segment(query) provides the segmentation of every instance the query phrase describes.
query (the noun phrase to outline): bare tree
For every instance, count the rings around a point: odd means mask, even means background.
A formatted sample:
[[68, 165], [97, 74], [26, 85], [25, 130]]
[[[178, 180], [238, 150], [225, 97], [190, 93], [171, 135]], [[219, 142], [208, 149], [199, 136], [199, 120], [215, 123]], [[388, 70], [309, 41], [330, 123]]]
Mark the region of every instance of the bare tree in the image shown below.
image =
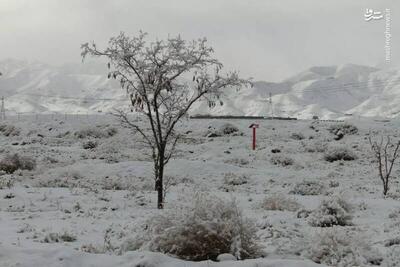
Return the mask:
[[249, 82], [240, 78], [237, 72], [230, 72], [223, 75], [219, 73], [223, 66], [218, 60], [213, 57], [213, 49], [206, 44], [206, 38], [188, 42], [178, 37], [155, 41], [150, 43], [146, 42], [146, 33], [141, 32], [137, 37], [128, 37], [123, 33], [109, 40], [108, 48], [99, 51], [95, 43], [82, 45], [82, 54], [83, 60], [87, 55], [108, 58], [109, 78], [117, 79], [120, 83], [121, 87], [126, 90], [131, 102], [132, 109], [143, 114], [151, 130], [147, 131], [144, 127], [135, 122], [130, 121], [126, 113], [119, 111], [119, 115], [123, 122], [135, 130], [140, 134], [151, 149], [154, 163], [155, 188], [158, 193], [158, 208], [162, 209], [164, 201], [163, 186], [164, 169], [174, 153], [180, 134], [175, 131], [175, 126], [187, 113], [194, 103], [202, 99], [207, 100], [210, 107], [220, 103], [221, 89], [228, 87], [239, 87]]
[[379, 143], [373, 140], [369, 136], [369, 141], [370, 145], [378, 164], [378, 170], [380, 178], [383, 184], [383, 193], [385, 197], [389, 189], [389, 185], [391, 173], [395, 162], [400, 155], [399, 151], [400, 145], [400, 140], [396, 143], [392, 143], [390, 138], [388, 135], [385, 142], [383, 136]]

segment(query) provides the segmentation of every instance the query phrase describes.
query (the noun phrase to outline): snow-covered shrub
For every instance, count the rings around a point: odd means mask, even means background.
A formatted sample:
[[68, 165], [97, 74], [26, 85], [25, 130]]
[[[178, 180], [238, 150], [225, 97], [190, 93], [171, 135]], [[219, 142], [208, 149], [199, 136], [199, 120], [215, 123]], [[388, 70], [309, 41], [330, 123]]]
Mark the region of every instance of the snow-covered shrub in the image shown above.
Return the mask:
[[291, 198], [288, 197], [282, 194], [274, 194], [276, 195], [269, 196], [264, 199], [261, 205], [262, 208], [268, 210], [291, 211], [296, 211], [302, 207], [295, 199]]
[[338, 123], [340, 124], [335, 124], [331, 125], [328, 129], [329, 132], [335, 134], [336, 136], [339, 132], [339, 131], [343, 133], [344, 134], [357, 134], [358, 132], [358, 128], [355, 126], [351, 124], [347, 123]]
[[102, 181], [101, 188], [104, 190], [116, 190], [114, 191], [121, 190], [132, 190], [134, 189], [134, 185], [133, 182], [127, 179], [124, 179], [120, 177], [110, 177], [106, 176]]
[[96, 152], [95, 153], [96, 157], [100, 159], [104, 159], [107, 163], [115, 163], [119, 162], [123, 157], [124, 159], [124, 155], [121, 154], [121, 152], [124, 148], [124, 144], [119, 141], [121, 140], [113, 140], [110, 142], [106, 142], [101, 144], [96, 148]]
[[0, 131], [3, 135], [8, 137], [9, 136], [19, 136], [20, 134], [20, 129], [19, 129], [12, 125], [3, 124], [1, 125], [0, 126]]
[[228, 123], [223, 124], [220, 128], [221, 132], [225, 135], [228, 135], [234, 133], [239, 132], [239, 130], [235, 125]]
[[49, 233], [44, 237], [43, 242], [46, 243], [53, 243], [68, 242], [72, 242], [76, 241], [77, 238], [73, 235], [69, 233], [65, 232], [63, 234], [55, 233]]
[[349, 161], [354, 160], [357, 158], [355, 154], [351, 151], [348, 149], [344, 147], [333, 147], [329, 149], [328, 150], [324, 155], [324, 159], [329, 162], [339, 161], [340, 160]]
[[308, 218], [312, 211], [304, 209], [302, 209], [298, 211], [296, 215], [297, 218]]
[[107, 127], [109, 128], [105, 128], [107, 129], [105, 130], [109, 138], [110, 137], [111, 137], [117, 134], [118, 132], [117, 128], [113, 127]]
[[171, 210], [167, 213], [161, 214], [149, 220], [147, 231], [142, 234], [137, 240], [137, 244], [131, 244], [129, 249], [134, 249], [138, 248], [173, 255], [181, 259], [198, 261], [210, 259], [215, 261], [219, 255], [225, 253], [229, 253], [233, 255], [238, 259], [254, 258], [261, 255], [261, 248], [257, 243], [258, 239], [256, 235], [257, 230], [253, 222], [248, 219], [243, 217], [241, 212], [237, 205], [234, 201], [226, 201], [220, 200], [215, 197], [207, 196], [202, 194], [195, 197], [194, 201], [191, 205]]
[[344, 267], [355, 266], [363, 266], [380, 265], [383, 259], [381, 255], [375, 250], [370, 247], [363, 239], [348, 231], [338, 228], [324, 230], [321, 234], [316, 235], [305, 252], [304, 251], [304, 256], [319, 264], [324, 264], [330, 266]]
[[334, 188], [338, 187], [340, 184], [338, 181], [331, 180], [329, 183], [329, 187]]
[[322, 200], [318, 208], [312, 211], [309, 217], [308, 216], [308, 221], [311, 226], [320, 227], [330, 227], [336, 225], [343, 226], [352, 225], [352, 214], [351, 216], [352, 209], [351, 205], [345, 200], [341, 197], [333, 197], [331, 198]]
[[327, 143], [321, 142], [322, 141], [318, 141], [310, 144], [306, 144], [305, 147], [305, 151], [311, 153], [317, 152], [321, 153], [326, 151], [327, 147]]
[[24, 170], [33, 170], [36, 166], [36, 161], [33, 159], [29, 157], [25, 156], [20, 156], [17, 154], [7, 154], [0, 162], [0, 170], [4, 171], [9, 174], [14, 172], [19, 169]]
[[8, 137], [9, 136], [19, 136], [21, 131], [20, 129], [12, 125], [11, 125], [4, 124], [0, 125], [0, 131], [3, 135]]
[[287, 156], [281, 155], [277, 155], [275, 154], [271, 156], [270, 161], [272, 164], [282, 166], [289, 166], [294, 164], [294, 160], [291, 158]]
[[82, 145], [82, 147], [85, 149], [93, 149], [97, 147], [98, 143], [96, 141], [90, 140], [85, 141]]
[[247, 183], [248, 181], [248, 177], [244, 175], [238, 175], [234, 173], [226, 173], [224, 176], [224, 183], [225, 185], [234, 186], [242, 185]]
[[226, 135], [236, 134], [240, 134], [240, 132], [238, 128], [234, 125], [230, 123], [225, 123], [221, 125], [216, 127], [217, 126], [209, 126], [206, 135], [208, 137], [218, 137]]
[[50, 173], [50, 175], [44, 175], [39, 179], [37, 180], [35, 185], [39, 187], [52, 187], [57, 188], [55, 187], [68, 188], [92, 188], [94, 183], [89, 183], [78, 169], [72, 168], [68, 168], [60, 172], [59, 170]]
[[400, 245], [400, 237], [398, 236], [391, 238], [384, 241], [384, 245], [385, 247], [389, 247], [397, 245]]
[[10, 176], [12, 175], [0, 175], [0, 189], [4, 189], [13, 187], [15, 180]]
[[301, 181], [303, 182], [296, 183], [292, 190], [290, 192], [291, 194], [306, 195], [319, 195], [323, 193], [324, 191], [324, 185], [316, 181]]
[[301, 140], [305, 139], [305, 136], [301, 133], [292, 133], [290, 137], [292, 139], [297, 140]]
[[106, 128], [105, 129], [101, 127], [87, 127], [89, 128], [82, 129], [75, 132], [74, 135], [75, 137], [80, 139], [89, 138], [105, 138], [113, 136], [117, 133], [117, 129], [112, 127]]

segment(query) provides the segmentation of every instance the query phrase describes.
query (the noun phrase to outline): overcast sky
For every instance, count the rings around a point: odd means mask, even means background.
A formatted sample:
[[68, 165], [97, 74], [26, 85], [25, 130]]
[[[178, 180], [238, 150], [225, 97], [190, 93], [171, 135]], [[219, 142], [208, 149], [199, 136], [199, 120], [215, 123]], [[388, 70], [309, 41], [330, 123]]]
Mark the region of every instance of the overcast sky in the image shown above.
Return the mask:
[[80, 43], [95, 40], [99, 46], [105, 45], [108, 38], [124, 31], [130, 34], [135, 34], [141, 29], [149, 33], [151, 37], [163, 38], [169, 35], [181, 34], [186, 39], [206, 37], [215, 49], [216, 55], [224, 64], [226, 68], [239, 70], [244, 77], [252, 76], [257, 80], [279, 81], [315, 65], [335, 65], [349, 63], [363, 64], [373, 66], [385, 66], [385, 19], [365, 21], [364, 16], [367, 8], [384, 13], [386, 8], [391, 8], [391, 63], [396, 67], [400, 66], [400, 0], [224, 0], [52, 0], [0, 0], [0, 59], [13, 58], [42, 61], [48, 63], [58, 65], [68, 62], [80, 62]]

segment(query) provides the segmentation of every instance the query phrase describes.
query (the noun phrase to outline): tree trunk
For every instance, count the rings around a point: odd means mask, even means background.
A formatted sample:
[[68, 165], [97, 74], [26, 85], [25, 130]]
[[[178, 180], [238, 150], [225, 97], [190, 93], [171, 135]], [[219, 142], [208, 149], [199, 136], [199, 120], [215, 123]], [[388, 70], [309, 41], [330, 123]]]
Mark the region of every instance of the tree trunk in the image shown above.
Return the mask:
[[384, 182], [384, 186], [383, 195], [386, 196], [387, 194], [389, 189], [389, 185], [388, 181], [386, 181]]
[[161, 163], [159, 171], [159, 176], [157, 179], [158, 183], [157, 188], [157, 192], [158, 196], [157, 201], [157, 205], [158, 209], [163, 209], [164, 203], [163, 186], [163, 171], [164, 165], [165, 164]]
[[159, 209], [163, 209], [164, 205], [163, 179], [164, 169], [164, 149], [162, 149], [157, 153], [159, 153], [158, 162], [156, 162], [155, 167], [156, 168], [155, 173], [156, 177], [156, 181], [155, 185], [158, 197], [157, 198], [157, 208]]

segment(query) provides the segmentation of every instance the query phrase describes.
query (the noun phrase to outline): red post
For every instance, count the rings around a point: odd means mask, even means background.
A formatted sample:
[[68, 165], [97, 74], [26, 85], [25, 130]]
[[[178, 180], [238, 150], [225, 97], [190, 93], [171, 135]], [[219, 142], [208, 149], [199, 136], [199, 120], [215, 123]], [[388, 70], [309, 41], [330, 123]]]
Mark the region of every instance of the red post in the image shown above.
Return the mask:
[[254, 151], [256, 147], [256, 129], [254, 126], [253, 131], [253, 140], [252, 147]]
[[253, 129], [253, 136], [252, 145], [252, 149], [255, 150], [256, 146], [256, 128], [260, 127], [259, 126], [258, 124], [252, 124], [248, 127]]

